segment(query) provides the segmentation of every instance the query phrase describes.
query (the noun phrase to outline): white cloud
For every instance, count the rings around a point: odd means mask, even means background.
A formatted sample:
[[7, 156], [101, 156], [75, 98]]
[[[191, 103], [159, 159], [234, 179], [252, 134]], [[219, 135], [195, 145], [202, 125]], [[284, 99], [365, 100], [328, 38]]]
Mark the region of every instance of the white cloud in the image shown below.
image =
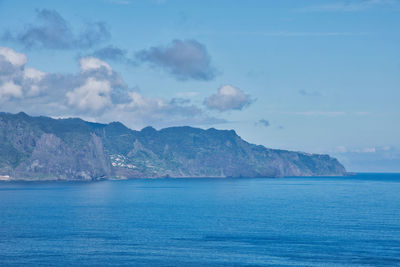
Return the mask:
[[355, 149], [351, 152], [360, 153], [375, 153], [377, 150], [377, 148], [373, 147], [367, 147], [363, 148]]
[[109, 64], [95, 57], [85, 57], [78, 60], [81, 68], [81, 73], [75, 76], [75, 80], [82, 80], [79, 86], [74, 88], [66, 93], [67, 101], [68, 105], [78, 108], [79, 110], [98, 113], [109, 107], [113, 107], [113, 102], [111, 96], [115, 87], [124, 87], [124, 83], [120, 79], [119, 75], [115, 73]]
[[41, 71], [34, 68], [25, 68], [24, 71], [24, 78], [26, 79], [30, 79], [34, 81], [39, 81], [43, 79], [46, 74], [46, 73]]
[[112, 74], [113, 71], [110, 65], [107, 63], [97, 58], [93, 57], [84, 57], [79, 60], [79, 63], [82, 71], [86, 72], [87, 71], [100, 70], [98, 69], [104, 68], [106, 69], [108, 74]]
[[4, 99], [3, 98], [7, 99], [11, 97], [18, 98], [22, 97], [22, 87], [16, 84], [12, 81], [9, 81], [1, 85], [0, 86], [0, 99]]
[[19, 53], [12, 49], [7, 47], [0, 47], [0, 56], [3, 56], [8, 62], [17, 67], [21, 67], [26, 64], [27, 60], [27, 58], [25, 54]]
[[66, 96], [68, 99], [68, 104], [76, 107], [82, 110], [87, 110], [98, 111], [103, 109], [111, 105], [110, 92], [111, 94], [112, 89], [109, 81], [103, 80], [100, 81], [95, 79], [96, 78], [89, 77], [83, 85], [73, 90], [74, 91], [67, 92]]
[[253, 101], [249, 96], [239, 89], [234, 87], [230, 85], [225, 85], [220, 87], [217, 93], [212, 95], [208, 97], [204, 100], [204, 104], [210, 109], [215, 109], [220, 111], [235, 110], [240, 110], [250, 105]]
[[166, 101], [162, 99], [156, 98], [145, 98], [140, 94], [137, 92], [129, 92], [128, 94], [130, 98], [130, 102], [126, 104], [120, 104], [120, 107], [124, 108], [135, 109], [159, 109], [165, 106], [166, 106]]
[[370, 147], [352, 148], [348, 148], [344, 146], [339, 146], [332, 150], [333, 153], [374, 153], [381, 151], [387, 151], [391, 149], [391, 147], [390, 146], [376, 147]]
[[190, 125], [194, 126], [218, 124], [227, 122], [224, 120], [209, 116], [203, 110], [196, 106], [191, 104], [189, 99], [174, 98], [170, 100], [159, 98], [152, 98], [146, 97], [136, 91], [128, 92], [129, 102], [116, 105], [114, 109], [111, 109], [104, 113], [104, 118], [107, 120], [119, 120], [136, 129], [140, 129], [146, 126], [151, 125], [158, 127], [176, 126], [183, 125]]
[[25, 54], [19, 53], [12, 49], [7, 47], [0, 47], [0, 85], [2, 88], [2, 98], [3, 100], [10, 97], [19, 98], [26, 96], [30, 97], [38, 96], [43, 88], [41, 82], [47, 74], [34, 68], [25, 68], [25, 64], [27, 63], [27, 58]]
[[25, 68], [23, 74], [25, 85], [27, 92], [27, 96], [36, 96], [40, 94], [42, 88], [39, 84], [44, 78], [46, 75], [46, 73], [41, 71], [34, 68]]

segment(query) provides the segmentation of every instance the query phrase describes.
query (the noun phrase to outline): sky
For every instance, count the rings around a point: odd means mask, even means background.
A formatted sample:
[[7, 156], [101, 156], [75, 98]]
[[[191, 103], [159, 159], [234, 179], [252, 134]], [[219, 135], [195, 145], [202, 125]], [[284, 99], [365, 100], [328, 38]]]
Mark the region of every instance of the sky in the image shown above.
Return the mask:
[[0, 0], [0, 111], [15, 113], [23, 111], [31, 115], [44, 115], [56, 118], [79, 117], [87, 120], [105, 123], [120, 121], [136, 131], [150, 125], [158, 129], [171, 126], [188, 125], [201, 128], [234, 129], [244, 140], [272, 148], [287, 149], [312, 153], [326, 153], [337, 157], [349, 171], [382, 172], [400, 172], [400, 0], [335, 0], [313, 1], [294, 0], [198, 1], [176, 0], [108, 0], [44, 1]]

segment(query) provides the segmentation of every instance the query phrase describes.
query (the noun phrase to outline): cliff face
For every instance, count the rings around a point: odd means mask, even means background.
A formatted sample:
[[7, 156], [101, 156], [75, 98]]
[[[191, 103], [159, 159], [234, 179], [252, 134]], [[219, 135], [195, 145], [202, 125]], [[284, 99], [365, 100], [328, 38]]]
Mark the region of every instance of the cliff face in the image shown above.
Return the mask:
[[0, 113], [0, 176], [16, 179], [25, 179], [38, 180], [42, 179], [77, 180], [93, 180], [107, 178], [183, 177], [268, 177], [342, 175], [346, 173], [344, 168], [337, 160], [326, 155], [320, 155], [271, 149], [247, 143], [233, 131], [211, 129], [205, 130], [189, 127], [172, 127], [157, 131], [150, 126], [140, 131], [134, 131], [117, 122], [106, 124], [89, 123], [79, 119], [53, 119], [45, 117], [31, 117], [23, 113], [15, 114]]

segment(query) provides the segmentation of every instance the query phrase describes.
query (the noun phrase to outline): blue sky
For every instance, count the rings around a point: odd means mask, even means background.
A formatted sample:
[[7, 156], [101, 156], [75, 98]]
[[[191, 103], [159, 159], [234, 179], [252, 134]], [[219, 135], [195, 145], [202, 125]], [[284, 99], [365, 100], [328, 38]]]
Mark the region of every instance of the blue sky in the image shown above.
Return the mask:
[[177, 125], [189, 125], [204, 128], [233, 129], [246, 140], [269, 147], [331, 154], [338, 157], [350, 171], [400, 171], [400, 48], [400, 0], [361, 0], [303, 1], [299, 0], [261, 1], [86, 0], [80, 1], [14, 1], [0, 0], [0, 55], [0, 99], [1, 111], [14, 112], [24, 111], [32, 115], [46, 115], [56, 117], [78, 116], [92, 121], [107, 122], [119, 120], [135, 130], [150, 125], [159, 128]]

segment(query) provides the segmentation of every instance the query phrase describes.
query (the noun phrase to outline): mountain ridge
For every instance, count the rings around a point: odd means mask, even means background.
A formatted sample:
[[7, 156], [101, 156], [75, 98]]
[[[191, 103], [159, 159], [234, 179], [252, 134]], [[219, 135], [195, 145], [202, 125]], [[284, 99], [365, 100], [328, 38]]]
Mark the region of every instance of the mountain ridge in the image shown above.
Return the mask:
[[218, 130], [212, 127], [206, 130], [189, 126], [171, 127], [157, 130], [150, 126], [138, 131], [130, 129], [120, 122], [113, 122], [106, 124], [89, 122], [78, 118], [56, 119], [43, 116], [32, 117], [22, 112], [15, 114], [0, 112], [0, 176], [15, 180], [88, 180], [142, 178], [184, 177], [260, 177], [311, 176], [337, 176], [346, 175], [346, 170], [335, 158], [325, 155], [266, 148], [265, 146], [251, 144], [242, 139], [234, 130]]

